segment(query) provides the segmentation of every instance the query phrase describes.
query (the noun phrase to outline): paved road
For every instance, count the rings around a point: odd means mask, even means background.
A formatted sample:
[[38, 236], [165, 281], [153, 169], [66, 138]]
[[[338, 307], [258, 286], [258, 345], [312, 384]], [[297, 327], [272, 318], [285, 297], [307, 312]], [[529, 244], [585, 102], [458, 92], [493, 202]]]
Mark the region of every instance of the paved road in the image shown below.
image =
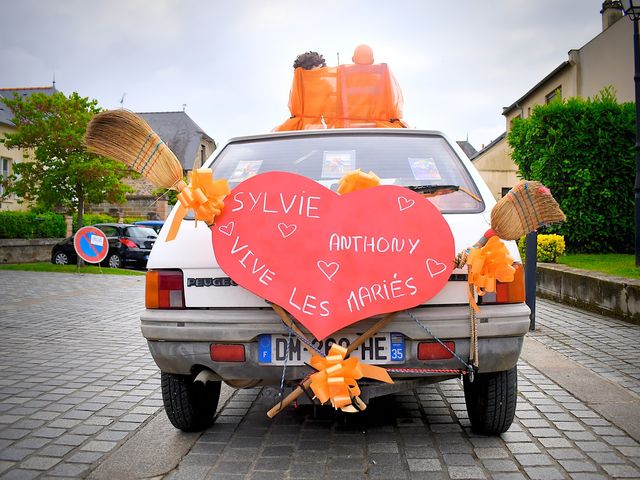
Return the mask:
[[44, 471], [51, 475], [83, 476], [162, 406], [157, 369], [140, 334], [138, 315], [144, 300], [144, 276], [125, 276], [40, 273], [0, 271], [0, 288], [2, 295], [0, 310], [0, 324], [2, 331], [0, 344], [0, 470], [6, 472], [2, 478], [34, 478]]
[[[215, 425], [202, 435], [187, 436], [171, 429], [162, 413], [157, 370], [139, 333], [138, 315], [143, 303], [143, 277], [44, 274], [0, 271], [0, 328], [0, 479], [45, 477], [142, 478], [152, 475], [151, 470], [135, 472], [136, 457], [124, 468], [127, 451], [146, 458], [135, 447], [146, 447], [149, 457], [176, 454], [172, 445], [188, 445], [176, 470], [164, 470], [167, 479], [230, 478], [289, 479], [300, 478], [545, 478], [640, 478], [640, 447], [629, 426], [590, 401], [581, 390], [567, 387], [546, 370], [540, 371], [529, 357], [520, 363], [518, 416], [511, 430], [498, 439], [470, 434], [461, 385], [455, 380], [372, 402], [365, 415], [353, 417], [314, 407], [289, 408], [272, 421], [263, 415], [269, 407], [257, 400], [259, 389], [237, 392], [224, 406]], [[640, 328], [545, 301], [538, 301], [538, 331], [531, 335], [527, 345], [540, 349], [545, 344], [575, 358], [569, 370], [613, 392], [620, 388], [639, 416], [638, 375], [640, 361], [635, 350]], [[158, 428], [164, 434], [153, 437]]]

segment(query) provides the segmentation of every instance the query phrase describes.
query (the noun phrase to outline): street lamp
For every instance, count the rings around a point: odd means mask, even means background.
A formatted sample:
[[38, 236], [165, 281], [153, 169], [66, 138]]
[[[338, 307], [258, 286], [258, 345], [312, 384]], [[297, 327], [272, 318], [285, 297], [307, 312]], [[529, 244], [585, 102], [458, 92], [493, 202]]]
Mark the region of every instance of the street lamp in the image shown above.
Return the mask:
[[640, 0], [622, 0], [621, 2], [624, 13], [633, 23], [633, 32], [634, 71], [635, 93], [636, 115], [636, 143], [635, 147], [636, 155], [636, 172], [634, 189], [635, 197], [635, 263], [636, 267], [640, 267], [640, 53], [638, 45], [639, 41], [639, 34], [638, 21], [640, 18]]

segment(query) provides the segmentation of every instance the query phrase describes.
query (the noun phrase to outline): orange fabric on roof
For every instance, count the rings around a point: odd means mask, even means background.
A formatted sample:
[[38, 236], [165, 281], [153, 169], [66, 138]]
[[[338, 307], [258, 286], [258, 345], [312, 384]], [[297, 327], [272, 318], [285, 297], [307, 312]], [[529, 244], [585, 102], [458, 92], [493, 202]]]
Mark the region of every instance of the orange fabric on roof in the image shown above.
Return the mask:
[[407, 126], [402, 120], [403, 99], [399, 86], [386, 64], [363, 65], [358, 63], [334, 67], [325, 67], [308, 70], [297, 68], [294, 73], [294, 78], [290, 94], [289, 107], [292, 117], [273, 130], [277, 131], [334, 128], [360, 128], [379, 127], [402, 128]]

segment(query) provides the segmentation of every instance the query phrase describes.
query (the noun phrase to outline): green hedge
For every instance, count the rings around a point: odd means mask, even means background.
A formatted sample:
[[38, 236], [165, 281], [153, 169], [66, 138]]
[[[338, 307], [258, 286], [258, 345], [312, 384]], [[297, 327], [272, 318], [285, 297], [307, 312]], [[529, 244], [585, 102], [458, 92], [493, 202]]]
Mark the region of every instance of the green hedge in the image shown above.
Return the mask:
[[33, 212], [13, 211], [4, 211], [0, 213], [0, 238], [21, 238], [25, 239], [42, 238], [60, 238], [65, 236], [66, 232], [66, 223], [63, 215], [54, 213], [47, 213], [37, 214]]
[[508, 137], [513, 159], [519, 168], [519, 173], [523, 178], [540, 181], [550, 189], [568, 218], [564, 224], [545, 228], [545, 233], [558, 233], [565, 236], [567, 251], [581, 253], [632, 253], [634, 240], [634, 197], [633, 186], [635, 174], [635, 103], [618, 104], [611, 89], [604, 89], [594, 100], [574, 98], [535, 107], [530, 118], [515, 120]]

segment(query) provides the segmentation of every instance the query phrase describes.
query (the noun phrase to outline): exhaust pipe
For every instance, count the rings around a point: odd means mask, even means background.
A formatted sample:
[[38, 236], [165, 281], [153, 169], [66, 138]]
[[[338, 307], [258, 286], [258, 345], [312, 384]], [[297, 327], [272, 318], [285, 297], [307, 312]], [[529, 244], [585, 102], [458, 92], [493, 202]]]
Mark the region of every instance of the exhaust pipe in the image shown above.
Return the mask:
[[219, 381], [220, 379], [215, 373], [208, 369], [204, 369], [195, 377], [194, 382], [200, 382], [204, 385], [205, 385], [209, 382]]

